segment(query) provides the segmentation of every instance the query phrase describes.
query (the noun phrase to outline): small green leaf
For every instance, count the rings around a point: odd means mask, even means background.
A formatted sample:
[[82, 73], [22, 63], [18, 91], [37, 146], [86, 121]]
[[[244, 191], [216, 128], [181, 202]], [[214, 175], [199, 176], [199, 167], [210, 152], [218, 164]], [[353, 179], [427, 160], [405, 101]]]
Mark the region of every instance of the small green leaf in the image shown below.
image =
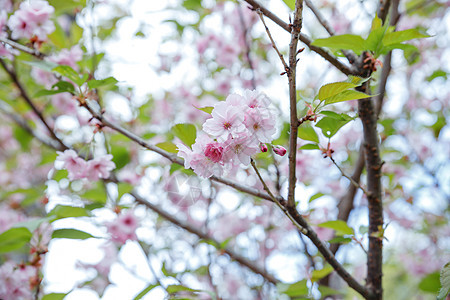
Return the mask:
[[185, 168], [181, 165], [174, 163], [172, 164], [171, 164], [169, 172], [170, 172], [170, 176], [171, 175], [176, 171], [182, 169], [183, 169]]
[[56, 205], [54, 209], [47, 214], [50, 216], [56, 216], [58, 219], [63, 218], [74, 217], [78, 217], [89, 216], [89, 215], [85, 208], [79, 207], [66, 206], [60, 205]]
[[349, 34], [344, 34], [342, 35], [337, 35], [322, 39], [318, 39], [312, 42], [312, 45], [321, 47], [325, 47], [329, 48], [334, 49], [352, 50], [358, 54], [367, 49], [364, 48], [365, 40], [361, 36]]
[[421, 33], [419, 30], [415, 29], [408, 29], [406, 30], [400, 31], [396, 31], [389, 33], [386, 34], [383, 39], [383, 44], [386, 46], [393, 44], [396, 44], [401, 43], [408, 40], [419, 38], [423, 38], [430, 37], [429, 35]]
[[166, 291], [170, 294], [176, 293], [181, 291], [194, 292], [199, 292], [200, 290], [193, 289], [185, 286], [179, 285], [169, 285], [166, 289]]
[[14, 128], [13, 133], [15, 140], [19, 142], [23, 151], [28, 151], [29, 147], [30, 144], [33, 139], [33, 136], [21, 127], [17, 127], [19, 126], [15, 127]]
[[319, 90], [318, 96], [319, 100], [324, 100], [331, 97], [341, 93], [344, 91], [348, 90], [348, 89], [356, 87], [358, 85], [348, 82], [336, 82], [334, 83], [330, 83], [322, 86]]
[[332, 267], [329, 265], [326, 266], [320, 270], [315, 270], [312, 272], [311, 281], [314, 282], [315, 282], [325, 277], [330, 274], [330, 273], [334, 271], [333, 267]]
[[347, 90], [343, 92], [326, 99], [325, 101], [325, 105], [327, 105], [335, 103], [360, 99], [373, 97], [370, 95], [360, 92], [352, 90]]
[[12, 226], [15, 228], [25, 228], [29, 230], [31, 232], [35, 231], [43, 222], [49, 222], [53, 220], [54, 218], [54, 216], [50, 217], [48, 217], [36, 219], [28, 221], [16, 223]]
[[52, 293], [50, 294], [44, 295], [42, 299], [43, 300], [62, 300], [68, 295], [64, 293]]
[[172, 127], [172, 133], [177, 137], [187, 146], [191, 147], [191, 145], [195, 143], [196, 135], [196, 129], [194, 125], [190, 124], [177, 124]]
[[50, 61], [45, 60], [35, 61], [26, 61], [20, 60], [21, 62], [40, 69], [48, 72], [52, 72], [53, 69], [58, 66], [58, 64]]
[[193, 106], [197, 109], [207, 113], [210, 114], [213, 112], [211, 111], [215, 108], [213, 106], [199, 107]]
[[318, 288], [318, 289], [321, 294], [321, 299], [325, 299], [326, 296], [337, 295], [341, 295], [346, 294], [341, 291], [336, 290], [328, 287], [326, 286], [320, 285]]
[[351, 242], [353, 240], [350, 238], [340, 236], [336, 237], [335, 237], [327, 241], [331, 244], [336, 243], [343, 244], [347, 244]]
[[320, 114], [322, 114], [328, 117], [330, 117], [337, 120], [344, 121], [349, 121], [357, 119], [355, 118], [357, 117], [352, 117], [344, 113], [339, 114], [335, 112], [331, 111], [321, 111]]
[[131, 157], [129, 151], [126, 147], [120, 146], [115, 146], [111, 148], [111, 153], [113, 156], [112, 160], [115, 164], [117, 169], [120, 169], [124, 167], [131, 161]]
[[317, 193], [311, 196], [308, 202], [310, 203], [311, 202], [325, 195], [325, 194], [318, 192], [320, 193]]
[[318, 227], [334, 229], [335, 230], [337, 235], [352, 235], [354, 234], [354, 230], [350, 227], [347, 224], [347, 223], [341, 220], [336, 220], [332, 221], [328, 221], [317, 225]]
[[94, 187], [88, 190], [81, 195], [80, 196], [84, 199], [91, 201], [95, 203], [105, 204], [107, 200], [107, 198], [105, 190], [103, 186], [99, 181]]
[[94, 236], [86, 232], [75, 229], [58, 229], [53, 232], [52, 237], [52, 238], [56, 238], [75, 239], [84, 240], [90, 238], [95, 238]]
[[439, 272], [436, 272], [429, 274], [423, 278], [420, 282], [418, 286], [420, 290], [431, 293], [436, 293], [439, 291], [440, 287], [440, 276]]
[[309, 294], [309, 290], [307, 286], [307, 282], [306, 280], [302, 280], [292, 284], [277, 283], [277, 289], [280, 294], [285, 294], [291, 297], [295, 297], [306, 296]]
[[319, 139], [317, 134], [312, 126], [308, 124], [304, 123], [298, 128], [298, 137], [304, 140], [306, 140], [314, 142], [319, 143]]
[[26, 228], [23, 227], [19, 228], [11, 228], [0, 235], [0, 253], [4, 253], [13, 251], [18, 250], [25, 246], [30, 240], [32, 236], [31, 232]]
[[439, 70], [434, 71], [431, 75], [426, 78], [427, 81], [430, 82], [436, 78], [442, 77], [443, 79], [447, 80], [448, 76], [447, 77], [448, 73], [447, 72], [441, 69], [437, 69]]
[[140, 292], [133, 300], [139, 300], [143, 298], [141, 297], [143, 297], [154, 288], [158, 286], [159, 285], [152, 284], [150, 284]]
[[318, 150], [320, 149], [318, 145], [316, 144], [306, 144], [302, 146], [298, 149], [301, 150]]
[[283, 0], [283, 1], [288, 7], [289, 8], [292, 10], [296, 9], [295, 8], [295, 0]]
[[440, 274], [440, 280], [441, 288], [438, 295], [437, 300], [444, 300], [450, 292], [450, 262], [449, 262], [441, 269]]
[[80, 77], [79, 73], [69, 66], [65, 65], [60, 65], [54, 68], [53, 67], [53, 71], [67, 78], [72, 81], [79, 86], [81, 86], [87, 79], [87, 77], [85, 76]]
[[118, 190], [118, 199], [120, 199], [123, 195], [127, 193], [131, 193], [133, 190], [133, 185], [127, 183], [121, 182], [117, 184]]
[[[35, 95], [35, 97], [38, 97], [52, 95], [67, 92], [73, 94], [75, 93], [75, 90], [73, 84], [69, 82], [65, 81], [60, 81], [53, 85], [51, 90], [42, 90], [38, 91]], [[52, 89], [56, 87], [58, 89]]]
[[117, 84], [118, 82], [118, 80], [113, 77], [109, 77], [104, 79], [98, 80], [91, 80], [87, 82], [87, 84], [90, 89], [94, 89], [102, 86], [113, 85]]
[[157, 144], [156, 145], [156, 146], [168, 152], [173, 153], [178, 153], [178, 149], [176, 145], [171, 142], [162, 142]]
[[315, 126], [321, 129], [324, 136], [328, 138], [330, 138], [336, 134], [339, 130], [342, 127], [347, 124], [351, 120], [341, 120], [343, 121], [333, 118], [335, 117], [325, 117], [321, 119], [321, 120], [317, 122]]

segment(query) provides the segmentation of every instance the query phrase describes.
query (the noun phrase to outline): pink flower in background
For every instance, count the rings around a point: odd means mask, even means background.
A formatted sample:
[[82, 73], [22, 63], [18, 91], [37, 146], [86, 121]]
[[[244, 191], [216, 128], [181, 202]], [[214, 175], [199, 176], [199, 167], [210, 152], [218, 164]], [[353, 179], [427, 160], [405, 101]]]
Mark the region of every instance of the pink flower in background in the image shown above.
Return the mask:
[[34, 36], [38, 38], [41, 41], [46, 41], [47, 35], [55, 30], [55, 26], [50, 19], [51, 14], [54, 12], [54, 8], [49, 5], [47, 1], [37, 0], [22, 2], [19, 9], [11, 16], [8, 22], [8, 25], [12, 32], [11, 34], [13, 39], [26, 38], [30, 39]]
[[31, 279], [35, 277], [36, 273], [36, 269], [34, 267], [27, 265], [17, 265], [11, 261], [7, 261], [0, 266], [0, 299], [7, 300], [23, 300], [34, 299], [33, 291], [31, 288], [30, 283]]
[[116, 167], [114, 163], [112, 160], [113, 156], [110, 154], [108, 154], [103, 156], [92, 159], [87, 162], [87, 168], [85, 176], [88, 180], [97, 180], [100, 178], [108, 178], [110, 174], [110, 170], [111, 171]]
[[49, 60], [56, 63], [60, 65], [66, 65], [71, 67], [77, 71], [78, 67], [76, 63], [82, 59], [83, 53], [83, 52], [79, 45], [74, 45], [70, 50], [66, 49], [63, 49], [56, 55], [49, 57]]
[[110, 222], [106, 224], [107, 229], [111, 236], [112, 241], [116, 242], [120, 244], [125, 244], [127, 240], [138, 240], [135, 231], [139, 226], [139, 222], [137, 218], [131, 210], [130, 210], [125, 213], [118, 216], [118, 218], [114, 221]]
[[62, 113], [70, 115], [74, 115], [76, 114], [78, 105], [77, 102], [70, 93], [58, 93], [60, 94], [53, 95], [51, 98], [52, 103], [55, 108], [56, 108]]
[[79, 157], [75, 151], [70, 149], [63, 152], [57, 151], [58, 155], [56, 161], [60, 161], [63, 162], [63, 166], [68, 172], [68, 178], [71, 180], [75, 180], [79, 179], [84, 178], [86, 173], [87, 167], [87, 162], [83, 159]]

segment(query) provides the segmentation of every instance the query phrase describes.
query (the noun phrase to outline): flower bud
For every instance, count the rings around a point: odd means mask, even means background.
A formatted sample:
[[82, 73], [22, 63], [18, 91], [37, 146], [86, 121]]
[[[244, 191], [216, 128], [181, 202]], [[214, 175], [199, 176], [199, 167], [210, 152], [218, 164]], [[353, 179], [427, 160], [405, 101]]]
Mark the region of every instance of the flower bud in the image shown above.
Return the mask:
[[276, 146], [273, 146], [273, 151], [278, 155], [283, 156], [285, 155], [287, 151], [284, 147], [278, 145], [274, 145]]
[[268, 150], [268, 148], [266, 144], [262, 143], [260, 143], [260, 148], [261, 152], [267, 152]]

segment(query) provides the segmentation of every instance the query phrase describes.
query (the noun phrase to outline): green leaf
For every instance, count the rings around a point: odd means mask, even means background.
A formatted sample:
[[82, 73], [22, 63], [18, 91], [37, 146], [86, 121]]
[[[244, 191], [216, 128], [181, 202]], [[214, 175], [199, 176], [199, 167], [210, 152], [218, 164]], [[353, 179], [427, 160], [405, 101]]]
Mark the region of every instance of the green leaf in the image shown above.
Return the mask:
[[329, 274], [334, 271], [333, 267], [332, 267], [329, 265], [326, 266], [320, 270], [315, 270], [312, 272], [311, 281], [314, 282], [315, 282], [325, 277]]
[[207, 113], [210, 114], [213, 112], [211, 111], [215, 108], [213, 106], [199, 107], [193, 106], [197, 109]]
[[127, 183], [121, 182], [117, 184], [118, 190], [118, 199], [120, 199], [123, 195], [127, 193], [131, 193], [133, 190], [133, 185]]
[[42, 299], [43, 300], [62, 300], [68, 295], [64, 293], [52, 293], [50, 294], [44, 295]]
[[439, 272], [436, 272], [429, 274], [423, 278], [420, 282], [418, 286], [420, 290], [431, 293], [436, 293], [439, 291], [440, 287], [440, 276]]
[[332, 243], [347, 244], [351, 242], [353, 240], [350, 238], [340, 236], [336, 237], [335, 237], [327, 241], [332, 244]]
[[90, 89], [94, 89], [102, 86], [113, 85], [117, 84], [118, 82], [118, 80], [113, 77], [109, 77], [104, 79], [98, 80], [91, 80], [87, 82], [87, 84]]
[[431, 75], [426, 78], [427, 81], [430, 82], [436, 78], [442, 77], [443, 79], [447, 80], [448, 76], [447, 77], [448, 73], [447, 72], [441, 69], [437, 69], [439, 70], [434, 71]]
[[86, 6], [86, 0], [63, 0], [65, 1], [57, 0], [48, 0], [49, 4], [53, 6], [57, 15], [61, 14], [64, 12], [73, 12], [74, 9], [79, 8]]
[[74, 217], [78, 217], [89, 216], [89, 215], [85, 208], [79, 207], [66, 206], [60, 205], [56, 205], [54, 209], [47, 214], [50, 216], [56, 216], [58, 219], [63, 218]]
[[450, 292], [450, 262], [449, 262], [441, 269], [440, 274], [440, 278], [441, 288], [438, 295], [437, 300], [444, 300]]
[[318, 150], [320, 149], [318, 145], [316, 144], [306, 144], [302, 146], [298, 149], [301, 150]]
[[325, 195], [325, 194], [318, 192], [320, 193], [317, 193], [311, 196], [308, 202], [310, 203], [311, 202]]
[[115, 164], [117, 169], [120, 169], [127, 165], [131, 160], [131, 155], [130, 157], [129, 150], [125, 147], [119, 146], [115, 146], [111, 148], [111, 153], [113, 156], [112, 160]]
[[31, 135], [25, 130], [21, 127], [17, 127], [14, 127], [13, 134], [15, 138], [15, 140], [19, 142], [23, 151], [28, 151], [29, 147], [29, 145], [31, 142], [33, 138], [33, 136]]
[[324, 100], [328, 98], [332, 97], [341, 93], [344, 91], [348, 90], [348, 89], [356, 87], [358, 85], [348, 82], [336, 82], [334, 83], [330, 83], [323, 86], [319, 89], [319, 91], [318, 96], [319, 100]]
[[44, 60], [36, 61], [28, 61], [20, 60], [21, 62], [31, 66], [34, 67], [35, 67], [48, 72], [52, 72], [53, 69], [58, 66], [58, 64], [53, 62]]
[[196, 292], [200, 292], [200, 290], [193, 289], [185, 286], [179, 285], [169, 285], [166, 289], [169, 294], [171, 294], [176, 293], [181, 291]]
[[354, 235], [354, 230], [350, 227], [347, 224], [347, 223], [341, 220], [335, 220], [333, 221], [328, 221], [317, 225], [318, 227], [334, 229], [335, 230], [337, 235]]
[[[69, 82], [65, 81], [60, 81], [53, 85], [51, 90], [42, 90], [38, 91], [35, 95], [35, 97], [38, 97], [52, 95], [67, 92], [73, 94], [75, 93], [75, 90], [73, 84]], [[58, 89], [52, 89], [56, 87]]]
[[295, 8], [295, 0], [283, 0], [284, 3], [292, 10], [296, 9]]
[[341, 295], [346, 294], [341, 291], [336, 290], [328, 287], [322, 285], [318, 287], [318, 289], [321, 294], [321, 299], [325, 299], [326, 296], [335, 295]]
[[53, 232], [52, 237], [52, 238], [56, 238], [75, 239], [84, 240], [90, 238], [95, 238], [94, 236], [86, 232], [75, 229], [58, 229]]
[[183, 143], [189, 147], [191, 147], [191, 145], [195, 143], [196, 135], [196, 129], [194, 125], [190, 124], [177, 124], [173, 126], [171, 130], [174, 135], [180, 139]]
[[419, 38], [423, 38], [430, 37], [429, 35], [421, 33], [419, 30], [415, 29], [407, 29], [407, 30], [391, 32], [392, 33], [387, 33], [382, 40], [384, 45], [387, 46], [392, 44], [396, 44], [401, 43], [408, 40]]
[[307, 282], [306, 280], [302, 280], [292, 284], [277, 283], [277, 289], [280, 294], [285, 294], [291, 297], [307, 296], [309, 294], [309, 290], [307, 286]]
[[357, 117], [352, 117], [344, 113], [339, 114], [335, 112], [331, 111], [328, 111], [324, 110], [326, 111], [321, 111], [320, 114], [322, 114], [326, 116], [337, 120], [344, 121], [349, 121], [357, 119], [355, 118]]
[[339, 130], [342, 127], [347, 124], [351, 120], [340, 120], [336, 119], [333, 117], [325, 117], [321, 119], [321, 120], [317, 122], [315, 126], [319, 128], [321, 128], [322, 132], [325, 137], [330, 138], [336, 134]]
[[340, 102], [354, 100], [373, 97], [370, 95], [360, 92], [352, 90], [346, 90], [325, 100], [325, 105], [327, 105]]
[[87, 77], [85, 76], [80, 77], [79, 73], [72, 68], [72, 67], [65, 65], [60, 65], [54, 68], [53, 67], [53, 71], [67, 78], [72, 81], [79, 86], [81, 86], [87, 79]]
[[173, 153], [178, 153], [178, 149], [176, 145], [171, 142], [162, 142], [157, 144], [156, 145], [156, 146], [168, 152]]
[[141, 297], [143, 297], [154, 288], [158, 286], [159, 285], [151, 284], [149, 285], [140, 292], [133, 300], [139, 300], [143, 298]]
[[312, 141], [318, 143], [319, 143], [319, 139], [317, 134], [312, 126], [308, 124], [304, 123], [298, 128], [298, 137], [304, 140]]
[[352, 50], [358, 54], [365, 50], [365, 40], [361, 36], [349, 34], [345, 34], [341, 35], [337, 35], [326, 38], [321, 39], [317, 39], [311, 43], [312, 45], [321, 47], [325, 47], [335, 49]]
[[372, 77], [367, 77], [365, 78], [357, 76], [353, 76], [351, 75], [347, 78], [346, 82], [349, 82], [355, 84], [355, 86], [359, 86], [363, 84], [363, 83], [367, 81]]
[[18, 250], [25, 246], [30, 240], [33, 234], [26, 228], [22, 227], [20, 228], [11, 228], [0, 235], [0, 253], [4, 253], [13, 251]]
[[174, 163], [172, 164], [171, 164], [169, 172], [170, 172], [170, 176], [171, 175], [176, 171], [182, 169], [183, 169], [185, 168], [181, 165]]
[[49, 222], [53, 220], [54, 219], [53, 215], [52, 217], [48, 217], [36, 219], [28, 221], [16, 223], [13, 226], [13, 228], [25, 228], [29, 230], [31, 232], [35, 231], [43, 222]]
[[88, 190], [81, 195], [80, 196], [84, 199], [97, 203], [105, 204], [107, 200], [107, 198], [106, 193], [104, 188], [100, 182], [98, 182], [94, 187]]

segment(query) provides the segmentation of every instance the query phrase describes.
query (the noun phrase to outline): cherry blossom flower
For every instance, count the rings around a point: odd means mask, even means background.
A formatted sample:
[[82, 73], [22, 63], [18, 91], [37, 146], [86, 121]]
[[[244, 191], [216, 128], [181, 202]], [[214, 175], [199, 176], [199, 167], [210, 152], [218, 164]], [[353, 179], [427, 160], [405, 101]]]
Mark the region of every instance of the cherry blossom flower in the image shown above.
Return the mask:
[[207, 133], [217, 137], [224, 137], [226, 138], [229, 134], [233, 135], [244, 131], [245, 129], [244, 122], [243, 124], [244, 116], [243, 111], [237, 108], [238, 107], [231, 106], [224, 102], [222, 102], [217, 104], [214, 108], [212, 112], [212, 118], [208, 119], [203, 125], [203, 130]]
[[79, 179], [84, 178], [86, 173], [87, 167], [87, 162], [83, 159], [79, 157], [77, 153], [73, 150], [70, 149], [63, 152], [57, 151], [59, 155], [56, 160], [63, 162], [63, 166], [68, 172], [68, 176], [69, 180], [75, 180]]
[[49, 18], [54, 11], [53, 7], [49, 5], [47, 1], [37, 0], [22, 2], [19, 9], [11, 16], [8, 22], [8, 25], [12, 32], [11, 34], [13, 39], [26, 38], [30, 39], [35, 36], [39, 41], [46, 41], [47, 35], [55, 30], [55, 26]]
[[234, 138], [229, 138], [225, 143], [225, 155], [224, 157], [226, 161], [230, 161], [233, 164], [237, 164], [241, 163], [245, 165], [250, 165], [250, 157], [258, 152], [259, 148], [257, 143], [250, 137], [248, 133], [242, 133]]
[[0, 284], [0, 299], [9, 300], [25, 300], [34, 298], [32, 289], [29, 284], [31, 280], [36, 274], [36, 270], [34, 267], [27, 265], [16, 265], [13, 261], [8, 261], [0, 266], [0, 282], [3, 284]]
[[78, 67], [76, 63], [82, 59], [83, 53], [83, 52], [79, 45], [74, 45], [70, 50], [68, 49], [63, 49], [56, 55], [49, 57], [49, 60], [56, 63], [60, 65], [66, 65], [71, 67], [77, 71]]
[[110, 170], [111, 171], [116, 167], [114, 162], [112, 162], [113, 155], [112, 157], [111, 153], [103, 156], [92, 159], [87, 162], [87, 168], [85, 176], [88, 180], [97, 180], [100, 178], [108, 178], [110, 174]]
[[125, 213], [118, 216], [118, 218], [114, 221], [106, 224], [107, 229], [111, 236], [112, 241], [116, 242], [120, 244], [125, 244], [127, 240], [138, 240], [135, 231], [139, 226], [139, 222], [131, 209]]

